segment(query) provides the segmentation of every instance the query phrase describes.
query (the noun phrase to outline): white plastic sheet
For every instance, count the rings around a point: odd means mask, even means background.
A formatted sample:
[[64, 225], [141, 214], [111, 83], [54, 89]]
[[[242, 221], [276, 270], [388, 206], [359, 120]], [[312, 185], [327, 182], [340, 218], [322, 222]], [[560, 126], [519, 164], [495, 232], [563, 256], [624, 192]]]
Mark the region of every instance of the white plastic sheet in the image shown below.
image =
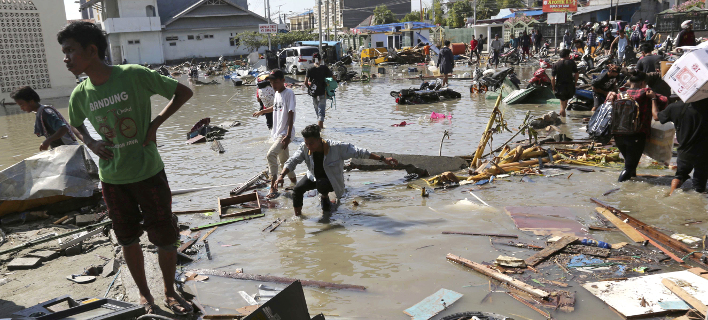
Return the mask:
[[83, 145], [64, 145], [28, 158], [0, 172], [0, 200], [21, 200], [36, 199], [59, 195], [75, 197], [88, 197], [92, 195], [98, 184], [98, 168]]

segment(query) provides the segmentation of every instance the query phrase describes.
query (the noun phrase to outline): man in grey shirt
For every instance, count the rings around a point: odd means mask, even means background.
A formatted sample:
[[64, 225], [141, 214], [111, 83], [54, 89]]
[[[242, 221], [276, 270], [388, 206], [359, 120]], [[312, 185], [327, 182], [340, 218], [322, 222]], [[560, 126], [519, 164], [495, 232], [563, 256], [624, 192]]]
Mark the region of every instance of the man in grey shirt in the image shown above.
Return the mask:
[[498, 34], [495, 34], [495, 38], [491, 43], [492, 54], [492, 58], [490, 64], [494, 64], [496, 69], [498, 67], [500, 54], [502, 49], [503, 45], [502, 41], [499, 38]]

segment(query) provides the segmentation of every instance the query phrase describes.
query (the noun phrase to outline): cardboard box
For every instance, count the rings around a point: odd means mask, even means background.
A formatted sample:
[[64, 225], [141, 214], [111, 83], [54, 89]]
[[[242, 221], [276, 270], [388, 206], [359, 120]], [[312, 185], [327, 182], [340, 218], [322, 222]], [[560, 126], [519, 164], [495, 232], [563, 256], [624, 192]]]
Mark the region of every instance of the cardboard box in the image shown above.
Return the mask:
[[700, 100], [708, 98], [708, 49], [700, 49], [685, 54], [672, 65], [669, 70], [663, 78], [676, 94], [686, 103]]
[[660, 65], [661, 76], [664, 77], [670, 68], [674, 63], [673, 61], [662, 61], [661, 60]]

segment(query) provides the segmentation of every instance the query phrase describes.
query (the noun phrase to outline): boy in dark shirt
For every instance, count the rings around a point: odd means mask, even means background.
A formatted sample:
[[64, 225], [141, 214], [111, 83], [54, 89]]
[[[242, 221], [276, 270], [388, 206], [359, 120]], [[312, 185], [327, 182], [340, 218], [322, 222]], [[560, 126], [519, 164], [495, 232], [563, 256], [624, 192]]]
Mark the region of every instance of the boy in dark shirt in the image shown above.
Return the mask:
[[678, 152], [676, 177], [672, 181], [670, 195], [686, 181], [690, 177], [689, 175], [693, 170], [693, 188], [698, 192], [705, 192], [708, 179], [708, 160], [705, 155], [708, 155], [708, 99], [698, 100], [687, 104], [680, 101], [672, 104], [660, 112], [657, 108], [653, 108], [653, 118], [663, 124], [670, 121], [674, 123], [676, 130], [676, 136], [679, 143]]
[[16, 90], [11, 93], [11, 97], [20, 107], [24, 112], [36, 112], [36, 118], [34, 128], [34, 133], [38, 136], [43, 136], [46, 138], [39, 147], [40, 151], [48, 150], [51, 146], [52, 149], [62, 145], [74, 145], [78, 144], [76, 137], [77, 132], [70, 127], [62, 115], [55, 109], [52, 106], [40, 104], [40, 97], [31, 87], [25, 86]]
[[617, 88], [617, 82], [619, 74], [621, 67], [614, 65], [610, 65], [607, 70], [603, 71], [599, 77], [593, 81], [592, 85], [594, 101], [594, 105], [591, 111], [595, 111], [599, 106], [603, 104], [606, 99], [607, 95], [611, 92], [616, 92]]
[[315, 59], [315, 65], [307, 71], [305, 83], [308, 88], [313, 99], [313, 103], [318, 120], [318, 125], [322, 130], [325, 117], [326, 101], [327, 100], [326, 93], [326, 78], [334, 76], [331, 71], [325, 64], [320, 62], [320, 57], [319, 53], [313, 53], [313, 59]]
[[563, 49], [560, 53], [561, 60], [555, 63], [552, 68], [552, 74], [551, 81], [552, 89], [556, 97], [561, 100], [561, 105], [560, 116], [566, 116], [567, 101], [575, 95], [576, 86], [579, 75], [578, 69], [576, 63], [569, 57], [570, 53], [570, 49]]

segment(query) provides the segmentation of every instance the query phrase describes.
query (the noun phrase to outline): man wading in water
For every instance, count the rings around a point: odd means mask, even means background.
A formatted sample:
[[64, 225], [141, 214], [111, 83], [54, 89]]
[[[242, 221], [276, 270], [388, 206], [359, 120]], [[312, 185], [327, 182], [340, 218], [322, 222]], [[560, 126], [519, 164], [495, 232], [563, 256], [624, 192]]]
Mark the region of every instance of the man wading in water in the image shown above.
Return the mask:
[[334, 191], [338, 200], [343, 197], [345, 189], [343, 172], [344, 160], [354, 158], [378, 160], [392, 166], [398, 165], [398, 161], [393, 158], [386, 158], [371, 153], [365, 149], [361, 149], [351, 144], [321, 139], [319, 125], [308, 125], [301, 133], [305, 141], [300, 146], [293, 156], [287, 160], [283, 169], [276, 182], [277, 187], [283, 185], [285, 176], [294, 171], [298, 164], [305, 162], [308, 170], [306, 175], [296, 185], [293, 191], [293, 205], [296, 217], [302, 215], [303, 198], [305, 193], [316, 188], [321, 196], [321, 203], [323, 212], [329, 212], [331, 204], [328, 193]]

